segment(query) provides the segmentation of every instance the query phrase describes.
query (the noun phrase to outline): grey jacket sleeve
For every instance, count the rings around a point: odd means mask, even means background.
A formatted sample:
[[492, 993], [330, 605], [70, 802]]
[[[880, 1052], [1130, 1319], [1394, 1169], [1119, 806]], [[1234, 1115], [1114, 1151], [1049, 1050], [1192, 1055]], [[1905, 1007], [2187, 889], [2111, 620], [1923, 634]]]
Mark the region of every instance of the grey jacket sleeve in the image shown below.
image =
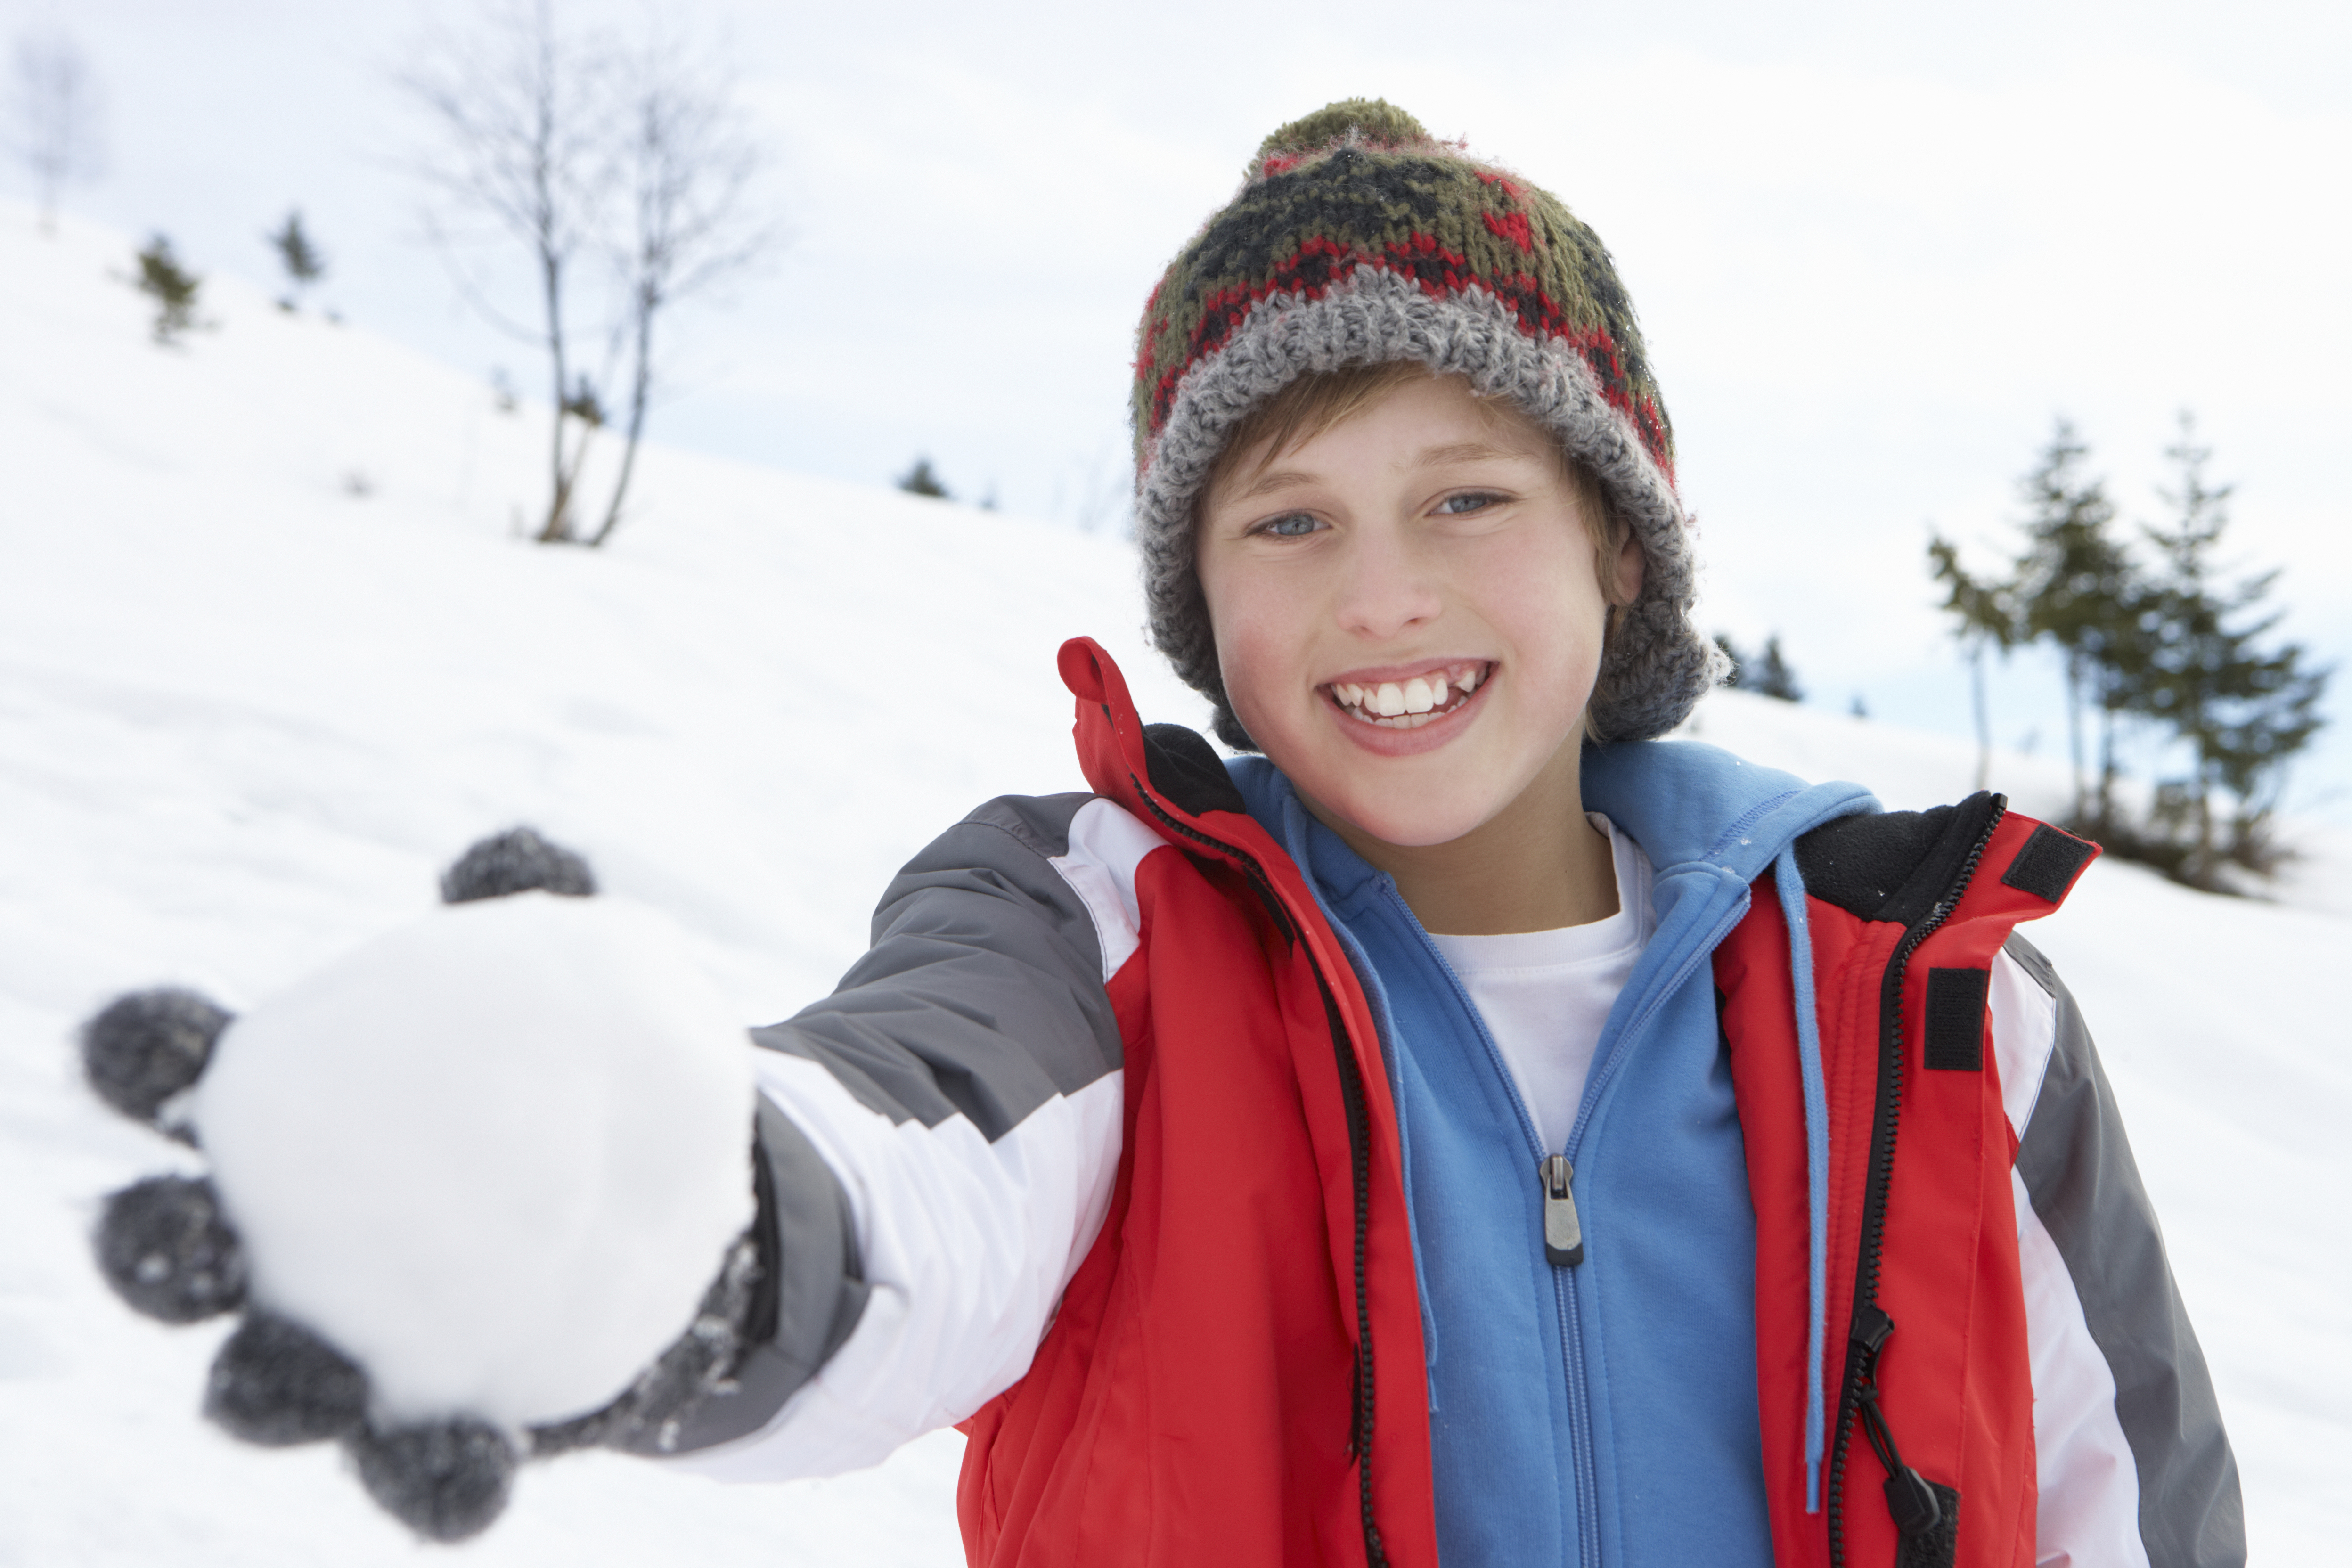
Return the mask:
[[[2208, 1368], [2168, 1261], [2158, 1220], [2126, 1137], [2114, 1096], [2076, 1002], [2044, 956], [2021, 937], [2011, 936], [2004, 952], [2040, 991], [2040, 1025], [2017, 1033], [2049, 1037], [2037, 1092], [2021, 1128], [2015, 1168], [2032, 1218], [2021, 1213], [2021, 1236], [2037, 1374], [2036, 1430], [2044, 1450], [2043, 1526], [2090, 1530], [2090, 1505], [2068, 1495], [2063, 1453], [2095, 1453], [2105, 1432], [2119, 1433], [2136, 1478], [2137, 1536], [2150, 1568], [2216, 1568], [2246, 1561], [2239, 1478]], [[2106, 1372], [2089, 1384], [2111, 1384], [2111, 1411], [2069, 1409], [2078, 1397], [2042, 1388], [2046, 1363], [2063, 1357], [2065, 1338], [2085, 1331]], [[2063, 1279], [2035, 1279], [2035, 1257], [2044, 1239], [2063, 1268]], [[2123, 1561], [2068, 1542], [2076, 1563]], [[2049, 1378], [2075, 1390], [2087, 1380]], [[2068, 1296], [2079, 1306], [2079, 1321], [2068, 1312]]]
[[[1024, 1371], [1064, 1284], [1099, 1225], [1118, 1157], [1122, 1047], [1107, 989], [1105, 954], [1131, 951], [1134, 864], [1159, 843], [1109, 802], [1074, 795], [992, 800], [925, 848], [890, 883], [873, 918], [872, 944], [831, 995], [785, 1022], [751, 1032], [760, 1051], [759, 1179], [763, 1283], [731, 1390], [707, 1402], [676, 1437], [674, 1454], [724, 1478], [771, 1479], [869, 1464], [919, 1431], [960, 1418]], [[1108, 879], [1127, 900], [1083, 895]]]

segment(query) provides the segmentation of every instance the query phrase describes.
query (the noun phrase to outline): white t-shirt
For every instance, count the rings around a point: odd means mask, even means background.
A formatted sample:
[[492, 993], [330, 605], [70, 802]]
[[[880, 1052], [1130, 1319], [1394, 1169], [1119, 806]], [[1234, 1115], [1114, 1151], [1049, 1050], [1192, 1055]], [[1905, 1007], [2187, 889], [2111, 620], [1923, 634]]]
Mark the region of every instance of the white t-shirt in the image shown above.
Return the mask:
[[1619, 911], [1599, 921], [1542, 931], [1486, 935], [1430, 934], [1464, 984], [1503, 1056], [1548, 1151], [1561, 1150], [1579, 1110], [1600, 1033], [1655, 924], [1651, 900], [1653, 870], [1643, 851], [1600, 813], [1588, 813], [1589, 821], [1610, 837], [1619, 897]]

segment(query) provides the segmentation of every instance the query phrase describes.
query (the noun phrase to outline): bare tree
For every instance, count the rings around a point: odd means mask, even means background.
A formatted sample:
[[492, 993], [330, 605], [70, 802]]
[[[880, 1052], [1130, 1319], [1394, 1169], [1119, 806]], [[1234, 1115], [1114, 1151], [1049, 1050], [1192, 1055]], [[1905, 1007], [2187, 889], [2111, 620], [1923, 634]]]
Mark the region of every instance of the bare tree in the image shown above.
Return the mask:
[[11, 104], [11, 150], [32, 175], [37, 188], [41, 231], [53, 234], [59, 195], [66, 184], [96, 178], [103, 170], [102, 105], [96, 79], [77, 44], [62, 32], [20, 34], [15, 42]]
[[[561, 31], [548, 0], [496, 11], [477, 38], [437, 38], [398, 79], [436, 126], [436, 143], [418, 169], [442, 199], [427, 223], [469, 300], [495, 324], [543, 348], [553, 408], [549, 500], [536, 536], [540, 542], [603, 544], [619, 524], [649, 405], [660, 384], [656, 330], [669, 308], [753, 264], [772, 249], [779, 236], [755, 214], [752, 189], [767, 158], [734, 105], [732, 79], [667, 37], [637, 42]], [[493, 289], [469, 272], [458, 252], [483, 237], [528, 253], [537, 320], [527, 326], [496, 304]], [[597, 526], [583, 528], [581, 481], [590, 446], [605, 423], [609, 389], [625, 387], [628, 412], [618, 472]], [[602, 337], [605, 352], [592, 371], [579, 343]], [[457, 216], [486, 222], [486, 237], [452, 229]]]
[[[569, 427], [584, 410], [574, 382], [565, 314], [570, 270], [602, 223], [608, 158], [603, 144], [604, 50], [559, 37], [547, 0], [526, 10], [511, 5], [490, 15], [478, 39], [437, 38], [397, 81], [436, 122], [438, 143], [417, 168], [444, 201], [426, 221], [469, 300], [498, 327], [541, 345], [548, 356], [553, 422], [550, 453], [550, 497], [537, 536], [543, 542], [572, 536], [572, 491], [596, 422], [583, 416], [576, 440]], [[538, 324], [522, 327], [492, 302], [488, 289], [466, 273], [446, 217], [448, 211], [488, 222], [495, 237], [527, 247], [537, 286]]]

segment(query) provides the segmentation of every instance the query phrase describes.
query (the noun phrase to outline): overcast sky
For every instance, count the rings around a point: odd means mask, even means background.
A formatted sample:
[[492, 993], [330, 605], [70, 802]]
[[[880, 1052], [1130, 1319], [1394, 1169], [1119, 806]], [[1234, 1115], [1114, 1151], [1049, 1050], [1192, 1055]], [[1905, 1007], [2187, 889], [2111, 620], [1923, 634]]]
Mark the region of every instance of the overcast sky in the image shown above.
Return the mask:
[[[1071, 521], [1118, 470], [1132, 324], [1150, 284], [1271, 127], [1340, 96], [1382, 96], [1554, 190], [1605, 237], [1642, 312], [1708, 563], [1705, 621], [1749, 641], [1777, 630], [1815, 701], [1965, 731], [1965, 686], [1933, 614], [1921, 556], [1929, 523], [1989, 550], [2014, 513], [2013, 485], [2060, 413], [2076, 421], [2129, 519], [2151, 518], [2175, 411], [2193, 406], [2236, 493], [2234, 538], [2247, 562], [2284, 565], [2291, 629], [2341, 662], [2352, 655], [2352, 518], [2344, 475], [2352, 399], [2352, 6], [2276, 4], [1784, 5], [1192, 6], [677, 4], [665, 12], [725, 44], [746, 101], [777, 150], [774, 199], [793, 242], [729, 304], [683, 318], [659, 438], [763, 463], [878, 481], [926, 452], [960, 493]], [[398, 0], [0, 0], [5, 32], [61, 26], [81, 43], [108, 91], [108, 174], [68, 197], [73, 211], [135, 231], [165, 230], [195, 268], [269, 277], [263, 231], [298, 203], [333, 264], [323, 295], [349, 317], [482, 374], [502, 366], [528, 388], [536, 363], [468, 310], [421, 235], [419, 188], [402, 165], [422, 132], [389, 82], [435, 23], [462, 31], [478, 8]], [[2003, 741], [2063, 744], [2049, 671], [2028, 664], [2001, 682], [1994, 718]], [[2305, 780], [2340, 818], [2352, 794], [2352, 742], [2334, 735]], [[560, 5], [566, 23], [638, 17], [630, 5]]]

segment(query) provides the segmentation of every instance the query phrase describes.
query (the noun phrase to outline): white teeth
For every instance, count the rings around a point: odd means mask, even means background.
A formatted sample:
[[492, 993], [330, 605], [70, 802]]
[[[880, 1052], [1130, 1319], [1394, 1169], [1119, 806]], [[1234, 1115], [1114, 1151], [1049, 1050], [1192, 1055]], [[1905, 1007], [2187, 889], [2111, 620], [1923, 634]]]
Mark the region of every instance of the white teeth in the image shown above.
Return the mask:
[[1373, 684], [1333, 683], [1328, 689], [1337, 702], [1369, 720], [1393, 728], [1416, 728], [1442, 715], [1454, 689], [1465, 698], [1482, 684], [1487, 672], [1484, 664], [1473, 664], [1454, 676], [1442, 669], [1402, 681]]

